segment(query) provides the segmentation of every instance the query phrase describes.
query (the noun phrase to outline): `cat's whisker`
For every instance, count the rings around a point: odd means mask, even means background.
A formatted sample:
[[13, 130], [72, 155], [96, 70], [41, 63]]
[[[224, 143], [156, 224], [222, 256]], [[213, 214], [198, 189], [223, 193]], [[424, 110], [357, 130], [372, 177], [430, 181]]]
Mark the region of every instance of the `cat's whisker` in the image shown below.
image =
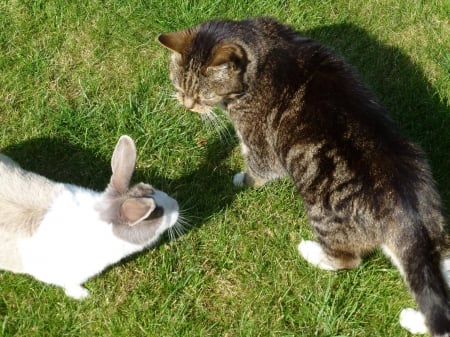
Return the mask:
[[226, 122], [215, 113], [212, 110], [208, 112], [201, 114], [200, 115], [203, 121], [209, 130], [219, 135], [219, 138], [223, 141], [228, 143], [228, 142], [232, 137], [232, 136], [229, 130]]
[[209, 131], [213, 132], [217, 132], [211, 120], [209, 113], [202, 113], [204, 114], [200, 114], [202, 121]]
[[178, 102], [179, 101], [177, 93], [175, 92], [176, 93], [172, 93], [167, 96], [172, 100], [174, 100]]
[[233, 136], [228, 126], [228, 119], [226, 118], [221, 118], [220, 116], [216, 115], [216, 121], [217, 121], [219, 125], [219, 129], [221, 134], [221, 140], [224, 140], [227, 144], [233, 137]]

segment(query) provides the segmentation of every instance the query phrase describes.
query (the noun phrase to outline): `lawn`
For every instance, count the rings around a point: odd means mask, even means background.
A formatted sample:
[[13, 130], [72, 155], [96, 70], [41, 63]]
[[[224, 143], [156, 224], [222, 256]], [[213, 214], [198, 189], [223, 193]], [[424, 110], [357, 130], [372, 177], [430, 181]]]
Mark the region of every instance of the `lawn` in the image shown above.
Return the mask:
[[24, 167], [56, 180], [102, 190], [110, 179], [110, 156], [120, 135], [127, 134], [135, 139], [138, 149], [137, 169], [133, 181], [146, 181], [167, 192], [178, 200], [192, 228], [175, 241], [165, 240], [153, 248], [111, 268], [85, 283], [92, 296], [81, 303], [66, 297], [61, 289], [41, 283], [27, 276], [0, 271], [0, 336], [247, 336], [409, 336], [397, 323], [401, 308], [415, 305], [398, 272], [382, 254], [375, 252], [366, 258], [359, 269], [334, 273], [318, 270], [304, 262], [295, 249], [302, 238], [314, 238], [303, 211], [302, 201], [296, 194], [292, 183], [286, 180], [276, 181], [258, 190], [235, 188], [230, 180], [243, 164], [232, 128], [223, 116], [220, 131], [204, 125], [198, 115], [180, 107], [174, 99], [167, 69], [168, 52], [156, 40], [158, 34], [180, 29], [214, 18], [240, 19], [251, 16], [270, 15], [332, 47], [352, 64], [389, 110], [404, 132], [426, 150], [447, 210], [450, 203], [450, 1], [371, 0], [241, 1], [237, 0], [117, 1], [7, 0], [0, 3], [0, 149]]

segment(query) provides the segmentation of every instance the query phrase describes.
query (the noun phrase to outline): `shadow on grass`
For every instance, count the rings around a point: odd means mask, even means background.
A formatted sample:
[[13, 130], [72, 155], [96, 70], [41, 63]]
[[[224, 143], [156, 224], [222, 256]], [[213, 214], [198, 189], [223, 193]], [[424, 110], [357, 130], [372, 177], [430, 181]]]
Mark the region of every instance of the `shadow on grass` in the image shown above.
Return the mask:
[[334, 49], [355, 67], [365, 82], [376, 94], [383, 105], [387, 107], [390, 114], [409, 138], [413, 141], [421, 145], [427, 154], [433, 173], [442, 196], [445, 208], [450, 209], [450, 102], [441, 100], [438, 96], [436, 90], [427, 79], [422, 69], [413, 62], [410, 56], [398, 48], [386, 45], [377, 40], [364, 30], [352, 24], [344, 24], [325, 25], [302, 33]]
[[[414, 64], [409, 56], [397, 48], [382, 44], [365, 31], [351, 24], [339, 24], [310, 29], [303, 33], [333, 48], [342, 55], [359, 71], [366, 82], [377, 94], [381, 102], [386, 105], [392, 116], [411, 139], [421, 144], [427, 153], [446, 207], [450, 208], [450, 127], [450, 110], [447, 102], [442, 102], [420, 68]], [[232, 173], [229, 162], [230, 153], [237, 142], [223, 143], [217, 136], [206, 144], [207, 154], [198, 166], [193, 168], [189, 174], [175, 179], [169, 179], [153, 174], [152, 169], [136, 171], [133, 181], [148, 181], [176, 198], [182, 206], [187, 206], [194, 227], [200, 227], [212, 216], [231, 204], [239, 190], [233, 188], [231, 182]], [[18, 143], [2, 150], [26, 169], [36, 172], [56, 181], [67, 182], [98, 190], [104, 190], [111, 176], [110, 158], [99, 156], [94, 152], [61, 138], [41, 138]], [[6, 301], [0, 298], [0, 322], [8, 313]], [[15, 335], [14, 329], [7, 323], [6, 335]]]
[[[411, 58], [398, 48], [382, 44], [361, 28], [351, 24], [337, 24], [316, 28], [302, 33], [333, 48], [354, 66], [388, 109], [393, 117], [410, 138], [421, 145], [427, 153], [446, 206], [450, 206], [450, 157], [448, 153], [450, 146], [450, 110], [447, 102], [442, 102], [420, 68], [412, 62]], [[133, 181], [140, 179], [151, 183], [175, 197], [181, 205], [188, 206], [194, 227], [200, 227], [208, 218], [224, 208], [233, 201], [236, 191], [231, 185], [232, 172], [227, 162], [231, 151], [236, 146], [236, 142], [223, 143], [218, 136], [207, 143], [207, 154], [201, 164], [185, 176], [171, 180], [153, 175], [151, 171], [143, 172], [138, 170], [135, 174]], [[5, 153], [17, 160], [23, 167], [58, 181], [67, 182], [100, 190], [104, 189], [111, 175], [109, 158], [100, 158], [90, 151], [74, 145], [63, 139], [42, 138], [20, 143], [4, 149]]]
[[[144, 171], [138, 169], [133, 173], [132, 184], [141, 181], [151, 184], [156, 188], [163, 190], [178, 201], [182, 211], [187, 217], [192, 228], [200, 227], [208, 218], [223, 209], [233, 201], [235, 193], [239, 190], [234, 188], [231, 182], [232, 173], [227, 163], [230, 153], [237, 144], [235, 141], [221, 142], [219, 137], [206, 143], [206, 156], [197, 167], [193, 168], [191, 173], [176, 179], [169, 179], [152, 174], [152, 168]], [[103, 191], [109, 182], [111, 174], [110, 158], [100, 157], [90, 150], [71, 143], [64, 139], [52, 138], [38, 138], [15, 144], [1, 151], [19, 163], [22, 168], [44, 176], [57, 182], [69, 183], [99, 191]], [[165, 166], [171, 163], [164, 163]], [[232, 134], [232, 130], [228, 131]]]
[[[11, 145], [1, 151], [13, 159], [24, 169], [42, 175], [56, 182], [70, 183], [75, 185], [82, 186], [96, 190], [103, 190], [108, 183], [111, 175], [110, 163], [99, 157], [89, 150], [81, 147], [61, 138], [49, 138], [45, 137], [33, 139], [20, 143]], [[111, 156], [113, 151], [112, 147]]]

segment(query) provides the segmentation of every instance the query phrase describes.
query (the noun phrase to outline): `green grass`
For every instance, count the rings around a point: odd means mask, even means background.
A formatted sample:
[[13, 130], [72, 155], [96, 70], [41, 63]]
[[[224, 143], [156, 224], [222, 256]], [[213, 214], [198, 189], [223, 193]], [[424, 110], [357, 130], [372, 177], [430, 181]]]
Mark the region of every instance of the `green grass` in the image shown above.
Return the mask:
[[301, 239], [314, 237], [303, 212], [301, 199], [297, 197], [290, 181], [277, 181], [259, 190], [233, 188], [231, 178], [243, 165], [235, 138], [221, 139], [217, 133], [207, 128], [196, 114], [183, 110], [171, 97], [172, 90], [167, 71], [167, 51], [156, 43], [157, 34], [187, 27], [212, 18], [236, 19], [259, 15], [272, 15], [334, 48], [356, 67], [408, 136], [422, 145], [427, 152], [446, 207], [450, 207], [450, 5], [444, 1], [314, 1], [261, 1], [182, 0], [171, 3], [160, 1], [79, 1], [1, 1], [0, 9], [0, 149], [25, 167], [56, 180], [74, 183], [99, 190], [104, 188], [110, 177], [110, 155], [119, 136], [126, 133], [136, 140], [139, 154], [135, 180], [148, 181], [176, 197], [190, 219], [193, 229], [174, 242], [167, 242], [114, 267], [86, 283], [93, 296], [80, 303], [65, 297], [61, 289], [43, 284], [27, 276], [0, 272], [0, 336], [382, 336], [409, 336], [397, 323], [401, 308], [414, 305], [398, 273], [379, 252], [369, 255], [359, 270], [329, 273], [312, 268], [297, 255], [296, 246]]

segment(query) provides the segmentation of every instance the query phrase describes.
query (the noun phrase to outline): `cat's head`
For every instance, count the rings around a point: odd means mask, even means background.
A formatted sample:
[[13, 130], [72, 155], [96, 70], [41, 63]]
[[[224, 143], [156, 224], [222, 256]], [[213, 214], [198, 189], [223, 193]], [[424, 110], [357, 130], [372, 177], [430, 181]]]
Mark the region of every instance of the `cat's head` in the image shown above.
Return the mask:
[[200, 113], [208, 113], [216, 106], [225, 106], [230, 102], [238, 97], [242, 96], [245, 91], [244, 75], [248, 61], [247, 55], [244, 48], [236, 39], [230, 38], [227, 31], [228, 27], [217, 22], [212, 22], [190, 29], [164, 34], [158, 37], [160, 43], [172, 51], [169, 67], [170, 78], [177, 92], [177, 98], [182, 105], [191, 110]]

